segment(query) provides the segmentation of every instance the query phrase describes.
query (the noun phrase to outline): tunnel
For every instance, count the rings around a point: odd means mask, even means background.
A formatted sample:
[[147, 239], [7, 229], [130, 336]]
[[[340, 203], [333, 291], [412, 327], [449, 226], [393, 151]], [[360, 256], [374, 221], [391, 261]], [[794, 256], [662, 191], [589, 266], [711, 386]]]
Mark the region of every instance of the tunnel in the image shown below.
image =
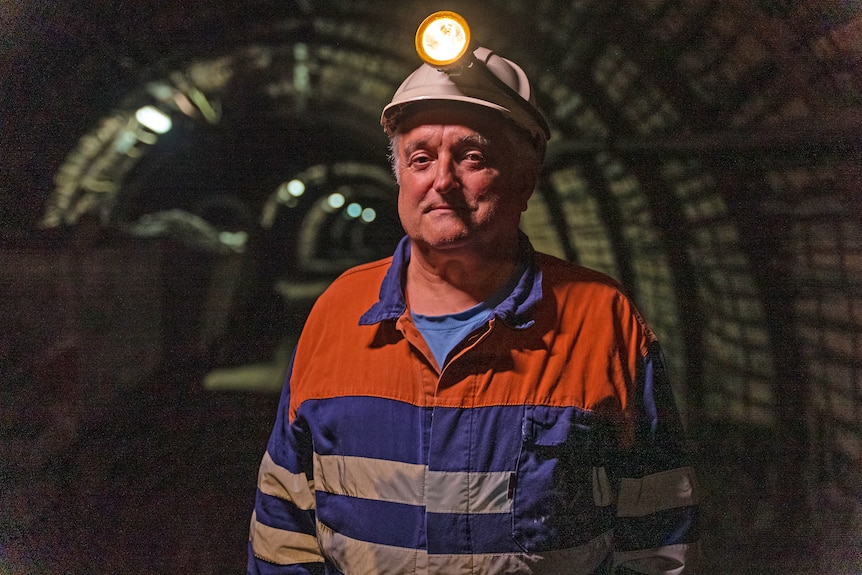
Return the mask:
[[412, 38], [419, 22], [434, 9], [455, 9], [466, 17], [482, 44], [519, 63], [531, 78], [552, 133], [542, 174], [521, 224], [537, 249], [613, 276], [638, 306], [662, 343], [700, 484], [702, 574], [852, 574], [862, 572], [862, 5], [851, 0], [535, 0], [420, 2], [322, 0], [111, 3], [9, 0], [0, 6], [0, 319], [0, 573], [242, 573], [259, 460], [273, 422], [287, 361], [312, 303], [334, 278], [353, 265], [389, 256], [402, 235], [380, 113], [403, 78], [419, 65]]

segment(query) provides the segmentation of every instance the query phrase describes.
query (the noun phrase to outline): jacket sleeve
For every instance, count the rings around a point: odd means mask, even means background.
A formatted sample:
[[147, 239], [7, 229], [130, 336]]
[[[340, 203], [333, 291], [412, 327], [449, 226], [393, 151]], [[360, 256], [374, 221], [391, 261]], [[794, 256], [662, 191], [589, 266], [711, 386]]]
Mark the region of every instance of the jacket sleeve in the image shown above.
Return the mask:
[[612, 573], [619, 575], [630, 573], [658, 575], [695, 573], [695, 562], [698, 552], [698, 488], [694, 470], [686, 464], [684, 433], [674, 400], [660, 348], [652, 342], [635, 375], [635, 397], [631, 398], [632, 445], [624, 447], [612, 468], [617, 488], [617, 518], [614, 532], [615, 538]]
[[293, 364], [292, 360], [287, 379], [281, 394], [276, 421], [259, 468], [255, 505], [250, 524], [247, 571], [248, 575], [307, 575], [324, 573], [323, 560], [316, 538], [315, 509], [312, 463], [312, 445], [307, 431], [298, 421], [289, 421], [290, 376]]

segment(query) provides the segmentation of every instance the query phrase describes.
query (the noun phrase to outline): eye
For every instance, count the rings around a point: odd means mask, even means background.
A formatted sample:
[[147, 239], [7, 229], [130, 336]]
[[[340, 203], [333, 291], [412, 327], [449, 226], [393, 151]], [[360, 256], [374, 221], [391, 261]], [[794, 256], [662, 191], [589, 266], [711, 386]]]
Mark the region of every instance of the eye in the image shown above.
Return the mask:
[[432, 160], [429, 154], [425, 153], [416, 153], [411, 156], [408, 163], [412, 167], [416, 169], [421, 169], [429, 165]]
[[484, 166], [487, 162], [485, 155], [481, 151], [475, 150], [470, 150], [465, 152], [462, 156], [462, 161], [472, 166], [479, 167]]

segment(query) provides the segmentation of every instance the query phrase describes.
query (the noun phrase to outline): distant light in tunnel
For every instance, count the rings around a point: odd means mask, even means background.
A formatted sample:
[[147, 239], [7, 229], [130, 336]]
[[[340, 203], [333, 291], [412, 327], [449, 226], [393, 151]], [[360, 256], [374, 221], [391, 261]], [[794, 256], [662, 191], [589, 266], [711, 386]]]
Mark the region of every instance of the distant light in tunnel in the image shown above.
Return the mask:
[[305, 184], [301, 180], [295, 179], [288, 182], [286, 187], [288, 193], [292, 196], [297, 198], [302, 196], [305, 192], [306, 188]]
[[246, 244], [248, 237], [247, 233], [243, 231], [235, 232], [223, 231], [219, 233], [219, 241], [228, 246], [237, 250], [241, 250]]
[[289, 207], [296, 207], [298, 203], [297, 199], [305, 194], [306, 188], [304, 182], [298, 179], [294, 179], [279, 185], [276, 191], [276, 197], [279, 204], [287, 205]]
[[338, 192], [329, 195], [326, 201], [327, 206], [332, 209], [338, 209], [344, 206], [346, 199], [344, 195]]
[[135, 115], [136, 120], [143, 126], [148, 129], [157, 134], [166, 134], [172, 127], [172, 122], [169, 116], [153, 106], [148, 105], [138, 109]]
[[362, 206], [356, 203], [352, 203], [347, 206], [346, 211], [347, 215], [352, 218], [356, 218], [360, 217], [363, 211]]
[[375, 210], [372, 208], [364, 208], [361, 213], [361, 220], [366, 223], [370, 223], [374, 221], [377, 215]]

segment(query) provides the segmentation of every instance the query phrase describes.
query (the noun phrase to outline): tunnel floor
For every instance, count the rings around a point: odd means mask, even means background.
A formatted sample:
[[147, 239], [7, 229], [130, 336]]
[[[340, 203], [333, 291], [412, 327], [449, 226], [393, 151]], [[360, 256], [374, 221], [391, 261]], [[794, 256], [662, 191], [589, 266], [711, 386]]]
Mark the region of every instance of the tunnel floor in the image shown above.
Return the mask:
[[52, 464], [55, 487], [47, 493], [33, 493], [54, 500], [37, 523], [7, 543], [6, 553], [13, 565], [0, 565], [0, 573], [67, 574], [101, 573], [148, 574], [172, 573], [221, 574], [245, 572], [247, 531], [254, 498], [257, 469], [275, 415], [278, 394], [213, 392], [177, 386], [157, 389], [142, 389], [128, 397], [100, 422], [87, 425], [70, 454]]

